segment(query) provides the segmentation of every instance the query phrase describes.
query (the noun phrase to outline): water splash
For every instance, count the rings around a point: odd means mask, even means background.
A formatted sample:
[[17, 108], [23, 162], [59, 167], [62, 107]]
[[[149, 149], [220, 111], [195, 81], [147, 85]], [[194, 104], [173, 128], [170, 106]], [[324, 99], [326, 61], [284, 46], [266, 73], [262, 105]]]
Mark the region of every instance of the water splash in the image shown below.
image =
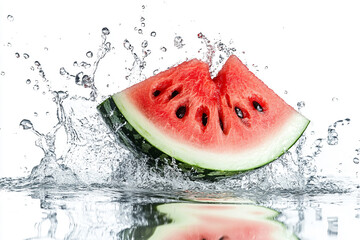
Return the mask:
[[[324, 177], [320, 176], [316, 164], [317, 157], [321, 155], [325, 146], [337, 145], [338, 139], [337, 127], [350, 124], [350, 119], [340, 120], [329, 126], [328, 135], [324, 137], [317, 137], [312, 143], [305, 134], [293, 148], [274, 162], [256, 170], [211, 182], [191, 179], [189, 175], [180, 170], [174, 160], [170, 165], [162, 166], [148, 164], [150, 160], [145, 157], [133, 155], [119, 145], [113, 135], [102, 121], [96, 111], [96, 100], [99, 93], [95, 85], [95, 77], [100, 62], [111, 49], [111, 44], [107, 39], [110, 33], [109, 29], [102, 28], [102, 41], [92, 65], [84, 61], [74, 62], [73, 66], [82, 69], [74, 74], [70, 73], [62, 66], [59, 71], [60, 76], [73, 81], [74, 85], [90, 89], [90, 98], [81, 98], [77, 96], [71, 96], [65, 91], [54, 91], [50, 88], [56, 108], [57, 124], [47, 133], [41, 133], [35, 129], [30, 120], [25, 119], [19, 124], [23, 129], [32, 131], [38, 138], [35, 144], [43, 150], [44, 156], [39, 165], [34, 168], [29, 177], [31, 183], [46, 184], [63, 184], [78, 185], [105, 184], [109, 187], [126, 187], [160, 191], [167, 190], [171, 191], [220, 192], [224, 191], [237, 192], [251, 191], [260, 194], [278, 192], [299, 193], [330, 192], [339, 192], [348, 191], [348, 187], [344, 187], [341, 183], [335, 183]], [[198, 37], [205, 46], [203, 57], [210, 64], [212, 75], [221, 67], [227, 57], [237, 50], [219, 40], [212, 42], [203, 34], [199, 33]], [[142, 71], [146, 66], [146, 59], [151, 53], [149, 47], [151, 42], [147, 39], [142, 39], [140, 47], [141, 53], [136, 53], [135, 48], [127, 38], [123, 42], [123, 46], [131, 55], [134, 60], [127, 76], [130, 85], [146, 78]], [[59, 136], [62, 131], [66, 136], [66, 150], [60, 157], [55, 149], [59, 144]], [[183, 40], [179, 35], [174, 38], [174, 47], [182, 52]], [[43, 69], [39, 61], [35, 61], [33, 68], [39, 70], [40, 76], [47, 80]], [[87, 51], [85, 55], [89, 60], [94, 56], [92, 51]], [[305, 102], [299, 102], [297, 106], [299, 110], [305, 107]], [[161, 47], [160, 52], [165, 53], [168, 49]], [[154, 69], [153, 74], [158, 73], [159, 69]]]
[[[70, 73], [62, 66], [59, 71], [60, 75], [65, 76], [67, 80], [73, 79], [76, 85], [82, 86], [82, 87], [90, 89], [90, 96], [88, 99], [91, 101], [95, 101], [98, 95], [98, 91], [95, 85], [95, 76], [100, 62], [107, 54], [107, 53], [111, 51], [111, 43], [106, 40], [111, 31], [105, 26], [102, 30], [102, 41], [100, 46], [97, 52], [97, 57], [95, 61], [92, 65], [82, 60], [79, 64], [76, 60], [73, 64], [74, 67], [81, 67], [85, 70], [89, 69], [88, 72], [81, 71], [75, 74]], [[85, 55], [89, 58], [93, 57], [92, 51], [88, 51]]]

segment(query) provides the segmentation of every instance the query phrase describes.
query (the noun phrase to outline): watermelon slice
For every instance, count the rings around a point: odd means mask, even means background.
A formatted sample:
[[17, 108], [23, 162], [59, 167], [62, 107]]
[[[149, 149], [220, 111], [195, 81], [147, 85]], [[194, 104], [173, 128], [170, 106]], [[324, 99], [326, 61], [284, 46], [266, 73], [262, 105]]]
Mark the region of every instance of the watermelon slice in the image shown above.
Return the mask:
[[114, 95], [103, 102], [98, 108], [107, 123], [119, 137], [120, 141], [127, 147], [135, 152], [142, 152], [153, 158], [165, 158], [169, 156], [183, 163], [193, 169], [207, 169], [216, 174], [230, 172], [236, 172], [248, 170], [260, 167], [274, 160], [290, 148], [304, 132], [309, 123], [307, 119], [287, 104], [250, 71], [234, 54], [227, 61], [214, 80], [210, 76], [208, 64], [196, 59], [188, 61], [160, 73]]
[[[275, 220], [279, 213], [271, 209], [255, 205], [217, 204], [176, 203], [160, 204], [151, 213], [146, 222], [147, 226], [136, 226], [122, 231], [118, 235], [121, 239], [152, 240], [204, 240], [228, 240], [232, 239], [241, 240], [257, 239], [276, 240], [290, 240], [298, 238], [281, 223]], [[165, 221], [164, 217], [171, 221]], [[144, 225], [144, 220], [140, 222]]]

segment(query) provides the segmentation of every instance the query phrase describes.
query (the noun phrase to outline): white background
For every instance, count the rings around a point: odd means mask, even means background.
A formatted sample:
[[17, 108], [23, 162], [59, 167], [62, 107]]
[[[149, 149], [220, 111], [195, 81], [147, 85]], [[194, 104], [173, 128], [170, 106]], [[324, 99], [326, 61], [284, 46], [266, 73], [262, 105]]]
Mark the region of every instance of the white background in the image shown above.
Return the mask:
[[[295, 107], [297, 102], [304, 101], [306, 105], [301, 112], [313, 121], [310, 126], [318, 137], [325, 137], [328, 125], [337, 120], [351, 118], [350, 133], [343, 137], [347, 147], [330, 154], [333, 159], [327, 160], [331, 169], [338, 165], [338, 157], [345, 159], [349, 168], [360, 167], [352, 163], [352, 158], [356, 155], [354, 151], [359, 145], [360, 136], [357, 132], [359, 120], [358, 106], [359, 100], [358, 94], [360, 43], [360, 18], [357, 1], [189, 1], [41, 1], [15, 1], [5, 0], [0, 2], [0, 70], [6, 74], [0, 77], [0, 177], [25, 175], [38, 162], [42, 155], [41, 150], [33, 145], [36, 139], [34, 135], [21, 129], [18, 123], [25, 118], [31, 120], [39, 131], [46, 132], [55, 122], [55, 106], [51, 101], [51, 93], [41, 94], [47, 89], [36, 71], [31, 71], [34, 61], [40, 61], [53, 90], [68, 90], [76, 93], [83, 91], [79, 87], [66, 81], [59, 73], [60, 66], [70, 70], [74, 61], [88, 60], [84, 54], [91, 49], [95, 54], [101, 42], [101, 28], [108, 27], [111, 33], [108, 38], [114, 48], [100, 64], [97, 84], [102, 96], [116, 92], [129, 85], [124, 79], [126, 73], [124, 69], [131, 66], [132, 56], [123, 47], [123, 42], [126, 38], [135, 46], [135, 50], [141, 55], [141, 42], [147, 38], [152, 53], [147, 59], [148, 65], [145, 74], [150, 75], [155, 68], [163, 69], [188, 58], [204, 56], [197, 51], [206, 47], [197, 38], [197, 33], [202, 32], [212, 41], [218, 40], [237, 49], [236, 54], [254, 70], [260, 78], [290, 104]], [[183, 36], [185, 47], [180, 50], [173, 47], [173, 40], [176, 35]], [[141, 17], [145, 18], [146, 25], [143, 29], [143, 34], [138, 34], [133, 28], [141, 28]], [[40, 90], [34, 92], [32, 88], [36, 79], [40, 82]], [[162, 54], [159, 48], [166, 45], [168, 51]], [[156, 31], [156, 38], [150, 37], [150, 31]], [[24, 59], [22, 53], [29, 53], [30, 59]], [[13, 16], [13, 22], [7, 19], [8, 14]], [[24, 82], [29, 78], [33, 81], [28, 85]], [[17, 51], [21, 54], [19, 59], [14, 56]], [[104, 87], [107, 82], [111, 87]], [[335, 97], [339, 101], [331, 101]], [[335, 166], [330, 166], [332, 160]], [[34, 112], [39, 113], [36, 118]]]
[[[100, 64], [97, 80], [97, 85], [102, 95], [114, 93], [130, 84], [124, 80], [126, 72], [124, 67], [131, 67], [132, 57], [123, 47], [123, 41], [128, 38], [139, 53], [142, 39], [149, 39], [149, 47], [153, 52], [147, 59], [147, 75], [157, 68], [162, 69], [191, 57], [202, 57], [198, 50], [205, 47], [196, 36], [201, 31], [212, 41], [221, 39], [225, 44], [231, 43], [237, 50], [236, 54], [254, 70], [259, 70], [256, 74], [290, 104], [295, 107], [298, 101], [304, 101], [306, 106], [301, 111], [312, 121], [309, 129], [315, 131], [314, 137], [326, 137], [327, 127], [335, 121], [346, 118], [351, 118], [351, 124], [340, 131], [340, 146], [325, 149], [322, 158], [318, 159], [329, 172], [337, 174], [340, 162], [345, 170], [341, 176], [353, 176], [360, 168], [351, 161], [356, 155], [355, 149], [360, 147], [359, 121], [360, 39], [360, 22], [359, 5], [357, 1], [319, 1], [309, 0], [295, 1], [283, 0], [271, 1], [191, 0], [173, 1], [169, 0], [153, 1], [82, 1], [64, 0], [58, 1], [36, 0], [0, 0], [0, 72], [5, 72], [0, 77], [0, 177], [14, 177], [27, 175], [34, 165], [38, 164], [43, 154], [34, 144], [36, 137], [28, 131], [23, 131], [19, 126], [20, 121], [25, 118], [31, 120], [39, 131], [47, 132], [56, 121], [55, 105], [51, 101], [51, 93], [41, 94], [46, 88], [36, 71], [29, 70], [36, 60], [40, 61], [53, 89], [79, 93], [83, 90], [73, 83], [67, 82], [59, 73], [60, 66], [70, 70], [74, 61], [88, 60], [84, 54], [91, 49], [95, 55], [101, 40], [101, 28], [108, 27], [111, 33], [108, 38], [114, 48]], [[173, 40], [176, 35], [182, 36], [185, 44], [184, 49], [178, 50], [173, 45]], [[142, 35], [135, 32], [134, 27], [140, 28], [140, 17], [145, 17], [146, 26]], [[341, 230], [351, 226], [342, 222], [339, 236], [349, 231]], [[40, 90], [36, 91], [32, 90], [35, 80], [39, 80]], [[168, 51], [162, 54], [159, 50], [161, 46], [166, 46]], [[150, 31], [156, 31], [157, 37], [150, 37]], [[24, 59], [22, 53], [29, 53], [30, 59]], [[33, 81], [29, 86], [24, 82], [29, 78]], [[7, 15], [13, 15], [13, 22], [7, 19]], [[20, 53], [20, 58], [15, 57], [16, 52]], [[39, 113], [36, 118], [34, 112]]]

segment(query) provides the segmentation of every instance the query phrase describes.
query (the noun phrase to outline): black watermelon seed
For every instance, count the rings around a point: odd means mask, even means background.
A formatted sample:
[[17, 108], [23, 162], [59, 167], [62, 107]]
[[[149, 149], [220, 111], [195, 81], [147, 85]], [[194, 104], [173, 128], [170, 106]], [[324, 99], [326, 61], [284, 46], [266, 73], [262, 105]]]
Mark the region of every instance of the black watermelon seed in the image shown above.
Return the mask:
[[181, 106], [177, 109], [176, 114], [176, 116], [180, 119], [184, 117], [186, 113], [186, 106]]
[[244, 115], [240, 108], [236, 107], [235, 108], [235, 112], [238, 117], [242, 119], [243, 117], [244, 119]]
[[178, 95], [180, 93], [176, 90], [174, 91], [173, 91], [170, 97], [170, 99], [171, 99]]
[[161, 91], [159, 90], [157, 90], [153, 92], [153, 96], [157, 97], [158, 96], [160, 95]]
[[230, 239], [226, 236], [223, 236], [219, 238], [219, 240], [223, 240]]
[[206, 126], [208, 121], [208, 117], [206, 113], [203, 113], [202, 116], [202, 122], [203, 126]]
[[223, 124], [222, 119], [219, 119], [219, 122], [221, 130], [224, 131], [224, 127]]
[[254, 101], [253, 100], [253, 105], [256, 110], [260, 112], [263, 112], [263, 108], [262, 107], [258, 102]]

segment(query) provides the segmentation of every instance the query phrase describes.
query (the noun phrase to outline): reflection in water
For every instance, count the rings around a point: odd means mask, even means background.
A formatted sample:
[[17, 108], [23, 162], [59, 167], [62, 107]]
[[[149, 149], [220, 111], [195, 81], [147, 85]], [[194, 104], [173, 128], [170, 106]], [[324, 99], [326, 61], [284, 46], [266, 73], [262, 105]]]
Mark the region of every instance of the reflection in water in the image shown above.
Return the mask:
[[[242, 226], [246, 226], [245, 222], [251, 222], [246, 231], [250, 230], [253, 237], [260, 232], [265, 237], [270, 233], [261, 232], [267, 225], [268, 230], [277, 234], [274, 239], [293, 239], [295, 235], [301, 239], [351, 239], [351, 230], [360, 228], [360, 219], [353, 215], [359, 208], [358, 196], [342, 194], [338, 196], [331, 195], [313, 196], [281, 196], [277, 194], [265, 197], [252, 196], [245, 198], [239, 195], [219, 193], [221, 202], [214, 202], [213, 199], [218, 200], [214, 194], [212, 196], [197, 194], [195, 199], [193, 193], [181, 192], [149, 192], [130, 189], [111, 189], [100, 187], [91, 187], [84, 189], [56, 189], [38, 189], [16, 192], [0, 191], [0, 239], [133, 239], [140, 240], [162, 232], [168, 234], [176, 232], [175, 237], [184, 232], [181, 227], [186, 227], [188, 236], [199, 236], [206, 233], [210, 237], [217, 236], [221, 238], [226, 233], [228, 237], [241, 233], [243, 227], [234, 226], [242, 220]], [[4, 227], [4, 220], [7, 225], [12, 224], [24, 226], [21, 231], [16, 232]], [[337, 207], [342, 204], [346, 204], [348, 211], [339, 212]], [[188, 202], [180, 199], [194, 199]], [[238, 237], [230, 239], [242, 239]]]

